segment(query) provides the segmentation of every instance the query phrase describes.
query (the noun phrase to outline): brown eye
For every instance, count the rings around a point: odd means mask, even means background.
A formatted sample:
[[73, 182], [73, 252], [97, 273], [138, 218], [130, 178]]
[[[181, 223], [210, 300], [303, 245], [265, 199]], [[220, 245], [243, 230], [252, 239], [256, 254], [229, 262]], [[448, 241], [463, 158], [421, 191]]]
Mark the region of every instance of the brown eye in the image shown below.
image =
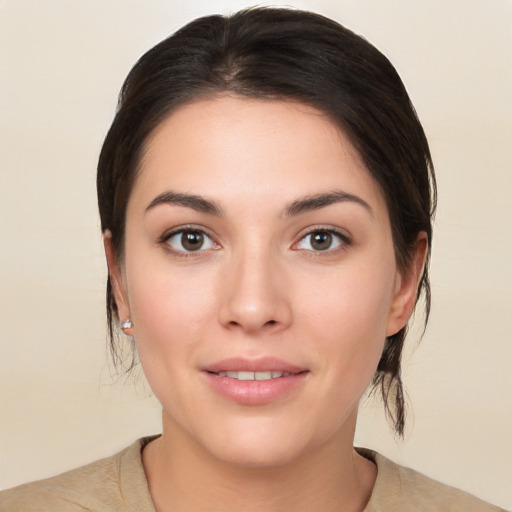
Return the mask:
[[181, 244], [184, 249], [188, 251], [194, 251], [198, 250], [202, 247], [204, 240], [202, 233], [195, 231], [191, 231], [187, 232], [183, 232], [181, 236]]
[[203, 231], [192, 229], [182, 229], [171, 234], [165, 241], [175, 252], [187, 253], [210, 249], [218, 248], [217, 244], [207, 235]]
[[298, 249], [305, 250], [316, 251], [316, 252], [336, 249], [344, 243], [346, 243], [346, 239], [340, 234], [325, 230], [318, 230], [309, 233], [302, 238], [297, 246]]
[[332, 243], [332, 234], [327, 232], [318, 232], [311, 235], [311, 245], [313, 249], [321, 251], [326, 250], [330, 248]]

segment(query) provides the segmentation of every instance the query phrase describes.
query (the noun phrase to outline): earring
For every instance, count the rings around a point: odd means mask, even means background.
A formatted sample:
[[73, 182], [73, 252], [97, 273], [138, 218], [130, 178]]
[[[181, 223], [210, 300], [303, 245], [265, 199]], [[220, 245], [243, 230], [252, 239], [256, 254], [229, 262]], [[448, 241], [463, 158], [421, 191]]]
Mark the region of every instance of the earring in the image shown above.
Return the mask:
[[121, 329], [124, 333], [125, 334], [129, 336], [133, 334], [130, 332], [126, 332], [132, 329], [133, 325], [130, 319], [128, 318], [127, 318], [123, 320], [120, 325]]

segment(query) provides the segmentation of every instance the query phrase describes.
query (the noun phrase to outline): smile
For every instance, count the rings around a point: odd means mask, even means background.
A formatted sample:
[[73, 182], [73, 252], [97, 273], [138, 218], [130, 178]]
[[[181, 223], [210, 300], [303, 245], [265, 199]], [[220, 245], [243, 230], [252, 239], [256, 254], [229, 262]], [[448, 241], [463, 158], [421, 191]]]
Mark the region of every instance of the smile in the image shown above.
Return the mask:
[[222, 372], [215, 373], [221, 377], [226, 377], [242, 381], [262, 381], [280, 378], [289, 376], [291, 374], [288, 372], [274, 371], [259, 371], [255, 372], [251, 371], [228, 371]]

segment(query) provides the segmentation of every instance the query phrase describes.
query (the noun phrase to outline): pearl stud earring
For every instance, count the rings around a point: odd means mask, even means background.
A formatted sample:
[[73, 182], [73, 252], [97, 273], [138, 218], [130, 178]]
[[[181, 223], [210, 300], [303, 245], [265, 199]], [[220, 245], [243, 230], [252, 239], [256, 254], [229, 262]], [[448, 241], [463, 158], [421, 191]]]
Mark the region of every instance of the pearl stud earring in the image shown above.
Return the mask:
[[130, 319], [128, 318], [127, 318], [123, 320], [120, 325], [122, 331], [127, 335], [131, 335], [131, 333], [127, 332], [128, 330], [132, 329], [133, 325]]

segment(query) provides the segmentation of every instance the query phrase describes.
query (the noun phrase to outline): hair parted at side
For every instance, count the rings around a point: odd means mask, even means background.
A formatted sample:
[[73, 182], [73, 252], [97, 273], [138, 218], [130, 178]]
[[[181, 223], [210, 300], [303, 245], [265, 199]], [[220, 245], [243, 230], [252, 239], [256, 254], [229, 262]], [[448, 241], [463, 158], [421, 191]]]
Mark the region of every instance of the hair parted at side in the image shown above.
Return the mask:
[[[192, 21], [143, 55], [130, 72], [121, 90], [117, 113], [105, 140], [98, 163], [97, 188], [102, 231], [110, 231], [117, 258], [122, 263], [126, 209], [147, 138], [163, 119], [179, 106], [192, 100], [222, 94], [231, 94], [251, 98], [297, 101], [315, 107], [324, 113], [343, 130], [359, 153], [369, 172], [381, 188], [389, 211], [397, 266], [402, 270], [407, 270], [419, 232], [426, 232], [429, 244], [425, 267], [418, 288], [418, 298], [423, 292], [427, 320], [430, 306], [429, 265], [433, 217], [436, 201], [435, 177], [427, 140], [401, 79], [388, 59], [367, 41], [334, 21], [314, 13], [284, 8], [250, 8], [228, 16], [212, 15]], [[373, 381], [374, 387], [381, 390], [387, 413], [397, 434], [404, 435], [405, 407], [401, 373], [401, 356], [406, 333], [406, 328], [388, 338]], [[119, 355], [116, 341], [118, 313], [109, 278], [107, 285], [107, 311], [112, 353], [116, 362]]]

